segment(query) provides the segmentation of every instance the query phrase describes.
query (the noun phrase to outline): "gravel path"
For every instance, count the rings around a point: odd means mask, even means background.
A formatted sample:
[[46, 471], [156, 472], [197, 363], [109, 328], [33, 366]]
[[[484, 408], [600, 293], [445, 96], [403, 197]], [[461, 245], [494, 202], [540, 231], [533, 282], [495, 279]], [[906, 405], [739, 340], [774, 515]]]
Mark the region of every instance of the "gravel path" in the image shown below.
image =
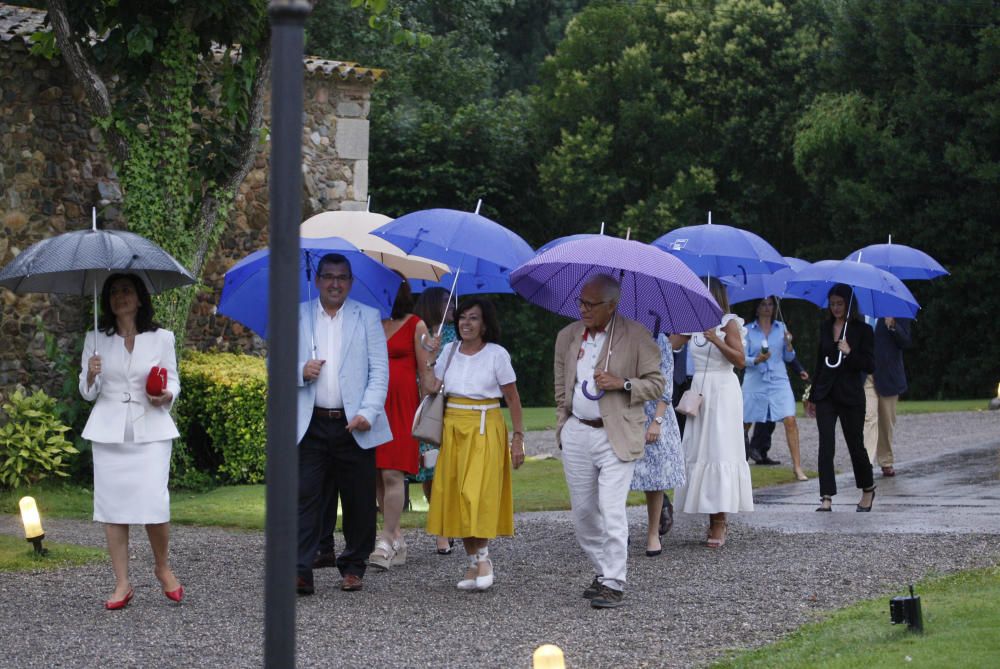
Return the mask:
[[[417, 530], [408, 531], [410, 563], [385, 574], [368, 573], [362, 593], [337, 591], [334, 571], [317, 571], [317, 595], [298, 600], [298, 661], [300, 667], [529, 667], [532, 649], [545, 642], [562, 646], [570, 667], [684, 667], [705, 665], [732, 649], [766, 644], [822, 613], [863, 598], [886, 595], [923, 576], [1000, 563], [1000, 542], [993, 533], [888, 534], [880, 531], [877, 509], [863, 520], [871, 531], [788, 533], [734, 523], [725, 549], [713, 552], [703, 546], [705, 518], [681, 515], [665, 543], [662, 557], [645, 558], [641, 539], [632, 543], [626, 608], [607, 611], [593, 611], [579, 595], [592, 577], [565, 512], [520, 514], [516, 520], [517, 537], [493, 544], [498, 583], [488, 593], [462, 593], [453, 588], [463, 569], [463, 557], [435, 555], [432, 541]], [[124, 612], [105, 612], [100, 608], [112, 582], [108, 564], [28, 574], [0, 573], [0, 618], [3, 622], [4, 665], [20, 667], [91, 667], [103, 664], [131, 667], [252, 667], [261, 665], [263, 534], [176, 526], [172, 548], [174, 565], [188, 592], [183, 606], [174, 606], [159, 593], [145, 539], [134, 542], [133, 578], [137, 597]], [[939, 451], [997, 441], [998, 414], [950, 414], [901, 418], [900, 434], [915, 439], [907, 452], [917, 453], [936, 430]], [[45, 529], [52, 540], [102, 546], [102, 532], [90, 522], [47, 520]], [[632, 536], [642, 537], [646, 528], [644, 508], [630, 509]], [[15, 517], [0, 516], [0, 533], [18, 534], [21, 530]]]

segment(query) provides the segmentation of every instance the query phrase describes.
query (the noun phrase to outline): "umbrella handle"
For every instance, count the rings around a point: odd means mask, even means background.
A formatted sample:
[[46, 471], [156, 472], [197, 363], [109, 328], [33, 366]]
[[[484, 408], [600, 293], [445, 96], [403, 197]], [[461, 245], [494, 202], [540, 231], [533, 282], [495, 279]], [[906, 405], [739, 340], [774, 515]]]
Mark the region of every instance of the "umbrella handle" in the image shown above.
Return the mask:
[[843, 360], [843, 352], [838, 350], [838, 355], [836, 361], [833, 363], [830, 362], [830, 358], [831, 357], [827, 356], [824, 361], [826, 366], [831, 369], [836, 368], [840, 366]]
[[591, 400], [595, 401], [601, 398], [606, 392], [600, 388], [596, 394], [591, 394], [588, 390], [588, 381], [584, 380], [582, 384], [581, 390], [584, 396]]

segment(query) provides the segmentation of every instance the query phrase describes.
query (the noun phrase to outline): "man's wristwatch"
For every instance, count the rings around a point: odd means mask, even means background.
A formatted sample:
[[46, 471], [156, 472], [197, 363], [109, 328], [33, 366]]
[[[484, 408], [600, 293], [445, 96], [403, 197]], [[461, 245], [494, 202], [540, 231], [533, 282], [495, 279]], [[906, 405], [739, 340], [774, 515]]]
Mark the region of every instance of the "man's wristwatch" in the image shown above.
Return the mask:
[[627, 391], [631, 391], [632, 387], [632, 385], [631, 381], [627, 378], [624, 378], [623, 390]]
[[664, 423], [665, 419], [663, 416], [655, 416], [653, 419], [656, 424], [661, 425]]

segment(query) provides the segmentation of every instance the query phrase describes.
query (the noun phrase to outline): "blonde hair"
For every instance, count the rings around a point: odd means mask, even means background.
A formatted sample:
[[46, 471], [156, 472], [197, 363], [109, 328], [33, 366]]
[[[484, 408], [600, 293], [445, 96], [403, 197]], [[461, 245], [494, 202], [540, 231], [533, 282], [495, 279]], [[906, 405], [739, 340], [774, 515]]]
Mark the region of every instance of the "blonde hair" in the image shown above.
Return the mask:
[[726, 289], [719, 279], [710, 277], [706, 277], [701, 281], [708, 287], [709, 291], [718, 304], [724, 314], [730, 312], [730, 306]]

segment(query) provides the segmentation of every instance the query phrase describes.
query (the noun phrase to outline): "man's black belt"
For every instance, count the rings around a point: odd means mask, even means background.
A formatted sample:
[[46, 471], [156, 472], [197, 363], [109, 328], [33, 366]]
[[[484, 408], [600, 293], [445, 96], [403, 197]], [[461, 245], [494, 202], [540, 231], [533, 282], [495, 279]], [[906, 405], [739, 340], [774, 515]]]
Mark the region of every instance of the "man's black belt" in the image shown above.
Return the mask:
[[314, 407], [313, 414], [319, 417], [331, 419], [342, 419], [346, 417], [343, 409], [331, 409], [318, 407]]
[[581, 423], [590, 427], [595, 428], [604, 428], [604, 423], [603, 419], [589, 419], [577, 418]]

